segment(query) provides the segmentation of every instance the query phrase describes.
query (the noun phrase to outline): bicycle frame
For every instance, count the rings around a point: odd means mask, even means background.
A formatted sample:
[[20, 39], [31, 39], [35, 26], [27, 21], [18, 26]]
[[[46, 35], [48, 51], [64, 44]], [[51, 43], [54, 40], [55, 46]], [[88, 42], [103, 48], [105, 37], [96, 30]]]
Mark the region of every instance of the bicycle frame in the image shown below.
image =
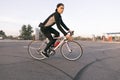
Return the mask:
[[66, 38], [65, 36], [63, 39], [64, 40], [61, 40], [59, 44], [53, 49], [54, 51], [58, 48], [65, 42]]
[[[68, 41], [66, 37], [64, 35], [63, 40], [61, 40], [59, 44], [53, 49], [54, 51], [58, 48], [66, 41], [67, 42]], [[74, 33], [74, 31], [70, 32], [72, 33], [68, 32], [68, 33], [71, 37]], [[71, 48], [70, 50], [68, 43], [67, 45], [67, 50], [68, 48], [69, 52], [71, 52]]]
[[[58, 45], [54, 48], [53, 49], [54, 51], [60, 47], [65, 41], [67, 42], [68, 41], [66, 37], [64, 36], [63, 38]], [[68, 44], [66, 46], [69, 52], [72, 52]], [[43, 45], [49, 41], [47, 37], [46, 40], [45, 40]], [[73, 34], [74, 33], [70, 34], [68, 31], [68, 34], [72, 36]], [[56, 37], [55, 37], [54, 39], [60, 39]], [[39, 47], [39, 49], [40, 49], [40, 48]]]

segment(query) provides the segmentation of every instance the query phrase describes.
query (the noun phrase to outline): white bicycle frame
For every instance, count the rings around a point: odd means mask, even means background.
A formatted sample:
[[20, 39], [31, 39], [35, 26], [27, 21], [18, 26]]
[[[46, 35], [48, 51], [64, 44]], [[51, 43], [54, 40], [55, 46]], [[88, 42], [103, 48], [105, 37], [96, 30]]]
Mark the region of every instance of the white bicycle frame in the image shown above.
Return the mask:
[[[55, 51], [57, 49], [65, 42], [67, 43], [68, 42], [67, 38], [64, 36], [62, 40], [60, 42], [53, 50]], [[66, 46], [69, 52], [73, 52], [72, 51], [69, 46], [70, 45], [66, 44]], [[69, 33], [68, 33], [69, 35], [71, 34]]]
[[[67, 42], [67, 40], [65, 36], [63, 38], [58, 45], [54, 48], [53, 49], [54, 51], [60, 47], [64, 42]], [[69, 52], [71, 52], [71, 50], [68, 44], [66, 44], [66, 46]], [[45, 43], [41, 45], [45, 45], [44, 44], [49, 42], [48, 38], [46, 38], [44, 42]], [[60, 39], [56, 37], [53, 39], [58, 39], [58, 40]], [[40, 48], [39, 47], [39, 49], [40, 49]]]
[[[60, 47], [65, 41], [66, 43], [68, 42], [67, 38], [64, 36], [62, 40], [60, 40], [60, 42], [54, 49], [53, 47], [53, 51], [54, 51]], [[47, 37], [44, 41], [44, 44], [43, 42], [42, 46], [45, 45], [46, 45], [49, 41]], [[69, 52], [73, 52], [72, 51], [70, 48], [68, 44], [67, 44], [66, 45], [66, 46]], [[58, 38], [60, 37], [55, 37], [53, 38], [58, 40], [62, 37]], [[74, 34], [71, 35], [69, 31], [68, 34], [72, 36]], [[39, 50], [41, 49], [40, 47]], [[41, 52], [42, 52], [42, 51], [41, 50]], [[51, 53], [50, 52], [50, 54], [51, 54]], [[45, 43], [46, 43], [46, 44], [45, 44]]]
[[61, 40], [59, 44], [53, 49], [54, 51], [58, 48], [65, 42], [66, 38], [65, 36], [63, 39], [64, 40]]

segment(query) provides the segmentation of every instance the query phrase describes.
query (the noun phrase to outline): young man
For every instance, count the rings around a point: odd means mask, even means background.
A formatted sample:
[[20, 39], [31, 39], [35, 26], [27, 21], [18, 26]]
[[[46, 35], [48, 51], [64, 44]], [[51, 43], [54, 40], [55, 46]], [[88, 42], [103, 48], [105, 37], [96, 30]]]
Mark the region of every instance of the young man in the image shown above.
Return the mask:
[[57, 6], [55, 12], [48, 17], [44, 22], [39, 25], [40, 28], [41, 26], [41, 30], [45, 36], [49, 39], [49, 42], [46, 47], [42, 53], [43, 56], [48, 57], [49, 57], [47, 53], [47, 51], [50, 47], [52, 45], [55, 43], [56, 39], [53, 39], [52, 35], [51, 34], [51, 33], [55, 35], [55, 37], [59, 37], [59, 35], [60, 35], [58, 31], [57, 31], [53, 28], [51, 27], [55, 24], [56, 24], [58, 29], [64, 34], [64, 37], [65, 35], [67, 39], [68, 38], [71, 36], [67, 34], [64, 30], [65, 28], [67, 31], [71, 31], [70, 30], [64, 23], [61, 17], [62, 12], [63, 14], [64, 8], [64, 4], [62, 3], [61, 3], [57, 4]]

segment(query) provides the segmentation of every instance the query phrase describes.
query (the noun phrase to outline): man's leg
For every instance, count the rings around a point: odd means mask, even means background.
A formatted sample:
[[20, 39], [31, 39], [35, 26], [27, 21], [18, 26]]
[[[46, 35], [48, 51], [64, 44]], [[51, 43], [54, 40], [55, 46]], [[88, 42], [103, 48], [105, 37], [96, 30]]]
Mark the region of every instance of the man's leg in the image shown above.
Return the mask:
[[49, 40], [49, 42], [44, 50], [46, 53], [47, 51], [50, 47], [53, 43], [54, 45], [54, 40], [50, 32], [49, 34], [45, 34], [45, 35]]
[[44, 29], [46, 28], [41, 28], [41, 30], [44, 34], [49, 40], [49, 42], [42, 53], [43, 55], [44, 56], [49, 57], [47, 53], [47, 51], [54, 42], [54, 40], [51, 34], [50, 29], [51, 28]]
[[[59, 37], [60, 35], [60, 33], [56, 30], [54, 28], [50, 28], [50, 33], [54, 34], [56, 36], [54, 37]], [[55, 43], [57, 39], [52, 39], [54, 40], [53, 45]]]
[[42, 30], [42, 31], [44, 34], [49, 40], [49, 42], [44, 50], [43, 54], [47, 57], [49, 57], [47, 54], [47, 50], [49, 49], [51, 45], [55, 43], [56, 39], [53, 39], [52, 35], [51, 34], [51, 33], [55, 34], [55, 37], [59, 37], [59, 32], [52, 28], [50, 28], [46, 29]]
[[54, 28], [50, 28], [50, 32], [56, 35], [55, 36], [55, 37], [59, 37], [60, 35], [60, 33], [56, 30]]

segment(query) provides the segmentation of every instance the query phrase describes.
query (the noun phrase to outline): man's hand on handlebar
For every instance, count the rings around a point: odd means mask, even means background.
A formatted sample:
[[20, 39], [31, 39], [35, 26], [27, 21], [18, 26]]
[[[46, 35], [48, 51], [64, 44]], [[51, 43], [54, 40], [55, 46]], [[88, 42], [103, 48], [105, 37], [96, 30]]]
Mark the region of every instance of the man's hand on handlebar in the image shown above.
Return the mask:
[[66, 38], [70, 41], [74, 40], [73, 39], [72, 36], [74, 32], [74, 31], [69, 30], [67, 36], [66, 34]]
[[70, 30], [67, 32], [70, 33], [71, 36], [74, 35], [74, 31]]

